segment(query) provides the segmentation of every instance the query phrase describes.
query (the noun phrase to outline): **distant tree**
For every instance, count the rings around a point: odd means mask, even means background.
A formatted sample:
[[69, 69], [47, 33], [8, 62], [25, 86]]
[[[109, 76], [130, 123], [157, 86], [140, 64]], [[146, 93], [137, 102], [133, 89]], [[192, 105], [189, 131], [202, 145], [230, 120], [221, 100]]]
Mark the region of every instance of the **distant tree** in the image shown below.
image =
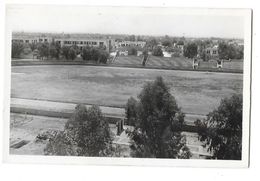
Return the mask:
[[143, 60], [142, 65], [145, 66], [149, 55], [148, 54], [148, 50], [146, 49], [144, 49], [142, 53], [143, 57]]
[[184, 45], [184, 41], [183, 40], [179, 40], [177, 43], [177, 45]]
[[194, 58], [197, 54], [198, 53], [197, 50], [197, 45], [194, 43], [190, 43], [184, 46], [184, 56], [188, 58]]
[[225, 42], [220, 42], [218, 48], [219, 58], [225, 60], [233, 59], [236, 58], [236, 50], [234, 46], [232, 45], [230, 45]]
[[128, 50], [128, 55], [135, 55], [136, 57], [137, 53], [137, 49], [134, 47], [129, 47]]
[[157, 46], [158, 43], [156, 39], [152, 38], [154, 39], [152, 39], [148, 41], [147, 40], [146, 46], [148, 50], [153, 50], [155, 46]]
[[126, 108], [126, 114], [130, 124], [134, 125], [134, 130], [128, 132], [129, 135], [132, 141], [130, 146], [131, 150], [131, 155], [135, 157], [154, 158], [190, 158], [191, 154], [189, 150], [186, 146], [186, 141], [185, 137], [181, 133], [182, 128], [184, 121], [184, 115], [181, 110], [178, 106], [174, 97], [170, 93], [170, 89], [166, 85], [161, 77], [157, 77], [154, 82], [150, 82], [146, 84], [141, 92], [138, 97], [139, 100], [137, 101], [133, 98], [129, 98]]
[[49, 57], [49, 43], [39, 43], [37, 48], [39, 52], [39, 56], [40, 56], [42, 60], [44, 57], [47, 58]]
[[107, 156], [111, 155], [112, 147], [112, 138], [108, 123], [102, 114], [101, 110], [97, 106], [93, 106], [88, 109], [83, 105], [77, 105], [74, 113], [70, 120], [66, 123], [64, 131], [59, 132], [51, 138], [46, 146], [45, 150], [45, 154], [50, 155], [63, 155], [86, 156]]
[[171, 47], [172, 45], [171, 41], [168, 39], [167, 39], [163, 41], [162, 44], [163, 46], [167, 47]]
[[226, 98], [222, 100], [218, 108], [209, 113], [206, 120], [198, 120], [194, 123], [198, 126], [199, 139], [205, 143], [205, 145], [209, 146], [209, 151], [213, 152], [213, 158], [228, 160], [241, 160], [242, 144], [242, 111], [243, 107], [242, 102], [242, 95], [234, 95], [230, 98]]
[[62, 46], [61, 49], [61, 53], [63, 57], [67, 60], [69, 59], [69, 53], [70, 47], [66, 46]]
[[156, 56], [163, 56], [163, 52], [161, 48], [158, 46], [154, 47], [154, 48], [152, 52], [153, 55]]
[[54, 58], [59, 59], [60, 51], [60, 46], [56, 43], [52, 42], [49, 46], [49, 53], [51, 58]]
[[68, 53], [68, 57], [70, 60], [74, 60], [77, 56], [77, 51], [74, 47], [70, 47]]
[[135, 41], [135, 35], [130, 35], [129, 37], [129, 41]]
[[99, 50], [99, 55], [98, 62], [101, 63], [106, 64], [109, 57], [109, 53], [107, 51], [103, 50]]
[[20, 58], [20, 56], [24, 49], [24, 47], [23, 43], [13, 42], [12, 42], [11, 57], [14, 58]]
[[107, 63], [107, 59], [109, 58], [109, 55], [107, 51], [103, 50], [103, 48], [101, 49], [94, 47], [90, 47], [88, 46], [83, 48], [81, 56], [82, 56], [83, 60], [88, 61], [94, 61], [98, 63]]
[[37, 43], [30, 43], [29, 46], [32, 52], [33, 51], [37, 49]]

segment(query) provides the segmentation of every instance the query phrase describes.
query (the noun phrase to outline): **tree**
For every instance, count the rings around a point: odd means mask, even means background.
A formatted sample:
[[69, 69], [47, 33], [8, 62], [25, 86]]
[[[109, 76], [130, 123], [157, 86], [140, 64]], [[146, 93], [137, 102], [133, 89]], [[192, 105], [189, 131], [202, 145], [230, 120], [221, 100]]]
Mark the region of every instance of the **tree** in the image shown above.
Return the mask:
[[103, 49], [103, 47], [100, 49], [101, 48], [91, 47], [88, 46], [83, 48], [81, 56], [82, 56], [83, 60], [90, 61], [94, 61], [98, 63], [107, 63], [107, 60], [109, 56], [109, 53]]
[[218, 48], [219, 58], [225, 60], [227, 60], [236, 58], [236, 55], [237, 51], [234, 45], [230, 45], [224, 42], [220, 42]]
[[108, 123], [105, 119], [99, 107], [93, 106], [87, 109], [83, 104], [77, 105], [74, 113], [70, 120], [66, 123], [64, 131], [60, 131], [54, 136], [50, 139], [45, 149], [45, 154], [50, 155], [63, 155], [86, 156], [107, 156], [111, 155], [112, 145], [112, 138], [109, 127]]
[[128, 55], [135, 55], [136, 57], [137, 53], [137, 49], [135, 47], [132, 47], [128, 48]]
[[127, 132], [131, 140], [131, 155], [135, 157], [169, 158], [190, 158], [191, 154], [189, 150], [186, 146], [186, 139], [181, 133], [182, 128], [184, 120], [184, 115], [181, 111], [176, 102], [174, 97], [170, 93], [168, 86], [164, 82], [162, 77], [157, 77], [154, 82], [148, 82], [144, 87], [138, 97], [138, 101], [133, 98], [130, 98], [126, 106], [126, 112], [127, 118], [130, 123], [134, 125], [134, 130]]
[[189, 58], [193, 58], [197, 55], [198, 51], [197, 53], [197, 47], [196, 43], [190, 43], [185, 46], [184, 47], [184, 56]]
[[67, 46], [63, 46], [61, 49], [62, 54], [65, 58], [67, 60], [74, 60], [76, 58], [77, 54], [77, 53], [74, 47], [70, 46], [72, 47]]
[[198, 120], [194, 123], [198, 126], [199, 139], [205, 142], [205, 147], [207, 144], [209, 151], [213, 152], [213, 158], [229, 160], [241, 160], [242, 142], [242, 95], [234, 95], [230, 98], [226, 98], [221, 100], [219, 107], [208, 114], [206, 119], [201, 121], [202, 120]]
[[145, 66], [149, 55], [148, 54], [148, 50], [146, 49], [144, 49], [142, 53], [143, 57], [143, 60], [142, 65]]
[[67, 60], [69, 59], [69, 51], [70, 47], [66, 46], [62, 46], [61, 51], [62, 56]]
[[74, 47], [70, 47], [68, 53], [68, 58], [72, 60], [74, 60], [76, 58], [77, 54], [76, 49]]
[[39, 56], [43, 59], [44, 57], [48, 58], [49, 56], [49, 44], [47, 43], [39, 43], [37, 48], [39, 52]]
[[162, 44], [163, 46], [167, 47], [171, 47], [172, 45], [171, 41], [168, 39], [167, 39], [163, 41]]
[[158, 46], [154, 47], [154, 48], [152, 52], [153, 55], [156, 56], [163, 56], [163, 52], [161, 48]]
[[61, 49], [60, 44], [52, 42], [49, 46], [49, 53], [52, 59], [53, 58], [59, 59]]
[[19, 58], [24, 49], [24, 45], [22, 43], [16, 42], [12, 42], [12, 46], [11, 55], [12, 58]]

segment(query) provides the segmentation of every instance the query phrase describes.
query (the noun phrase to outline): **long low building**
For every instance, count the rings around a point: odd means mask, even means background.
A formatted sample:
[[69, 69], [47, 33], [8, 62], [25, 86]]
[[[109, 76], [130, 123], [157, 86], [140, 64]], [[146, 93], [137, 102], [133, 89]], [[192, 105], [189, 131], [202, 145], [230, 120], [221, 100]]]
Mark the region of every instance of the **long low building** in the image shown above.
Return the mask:
[[40, 35], [20, 34], [13, 34], [12, 37], [12, 42], [29, 43], [47, 43], [56, 42], [60, 43], [61, 46], [71, 46], [76, 45], [81, 49], [86, 46], [91, 46], [95, 47], [104, 46], [106, 47], [106, 50], [111, 51], [111, 49], [115, 48], [115, 40], [110, 38], [102, 37], [104, 38], [96, 38], [88, 37], [90, 38], [82, 37], [70, 37], [62, 36], [58, 38], [44, 35]]

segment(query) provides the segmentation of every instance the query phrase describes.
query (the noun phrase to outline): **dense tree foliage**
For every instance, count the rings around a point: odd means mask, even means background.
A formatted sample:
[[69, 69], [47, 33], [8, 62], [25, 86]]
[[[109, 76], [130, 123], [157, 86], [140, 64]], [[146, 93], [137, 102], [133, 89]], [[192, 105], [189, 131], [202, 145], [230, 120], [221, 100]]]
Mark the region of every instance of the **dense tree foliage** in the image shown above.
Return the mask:
[[88, 47], [84, 47], [82, 51], [81, 58], [82, 56], [83, 60], [90, 61], [94, 61], [98, 63], [107, 63], [107, 60], [109, 56], [108, 51], [107, 53], [104, 49], [100, 48], [92, 47], [86, 46]]
[[24, 49], [24, 45], [22, 43], [16, 42], [12, 42], [11, 57], [14, 58], [19, 58]]
[[219, 58], [222, 59], [226, 60], [233, 59], [243, 59], [243, 53], [244, 49], [243, 46], [235, 46], [231, 44], [230, 45], [224, 42], [220, 42], [218, 48]]
[[129, 47], [128, 50], [128, 55], [135, 55], [136, 57], [137, 53], [137, 49], [134, 47]]
[[133, 98], [129, 99], [126, 106], [126, 114], [128, 123], [134, 126], [134, 130], [128, 133], [132, 141], [131, 146], [131, 155], [135, 157], [176, 158], [190, 158], [191, 154], [189, 150], [186, 146], [186, 141], [185, 137], [181, 133], [182, 127], [184, 123], [184, 115], [181, 110], [178, 106], [174, 97], [170, 93], [170, 89], [166, 85], [161, 77], [157, 77], [157, 79], [153, 82], [149, 82], [146, 84], [138, 97], [138, 101]]
[[198, 53], [197, 50], [197, 44], [195, 43], [190, 43], [184, 46], [184, 56], [188, 58], [194, 58], [197, 54]]
[[73, 46], [69, 47], [70, 46], [63, 46], [61, 49], [61, 53], [66, 60], [74, 60], [76, 58], [77, 54], [77, 52]]
[[49, 43], [39, 43], [37, 47], [38, 51], [39, 51], [39, 55], [42, 59], [47, 58], [48, 58], [50, 54], [48, 53], [50, 53], [49, 50]]
[[163, 52], [161, 48], [158, 46], [154, 47], [154, 48], [152, 52], [152, 55], [157, 56], [163, 56]]
[[87, 109], [84, 105], [77, 105], [74, 113], [70, 120], [66, 123], [64, 131], [57, 132], [52, 138], [50, 138], [48, 143], [45, 149], [45, 154], [50, 155], [63, 155], [86, 156], [106, 156], [111, 155], [112, 145], [112, 139], [108, 123], [105, 120], [99, 107], [93, 106]]
[[222, 100], [218, 108], [209, 113], [206, 120], [198, 120], [194, 123], [198, 126], [199, 133], [199, 137], [201, 141], [205, 141], [205, 145], [209, 146], [209, 151], [213, 152], [213, 158], [229, 160], [241, 160], [242, 142], [242, 95], [234, 95], [230, 98], [226, 98]]

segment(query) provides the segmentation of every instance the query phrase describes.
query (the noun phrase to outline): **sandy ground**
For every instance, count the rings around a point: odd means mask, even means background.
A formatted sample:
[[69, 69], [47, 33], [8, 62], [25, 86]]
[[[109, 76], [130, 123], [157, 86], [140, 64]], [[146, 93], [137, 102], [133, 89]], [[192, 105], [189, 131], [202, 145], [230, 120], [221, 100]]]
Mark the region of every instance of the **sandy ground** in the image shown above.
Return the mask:
[[[63, 130], [67, 119], [54, 118], [48, 117], [28, 115], [21, 114], [11, 113], [10, 120], [10, 154], [27, 155], [44, 155], [44, 149], [47, 142], [36, 142], [35, 139], [38, 134], [48, 131], [59, 130]], [[202, 144], [198, 139], [198, 137], [196, 133], [183, 132], [187, 139], [187, 145], [193, 153], [193, 158], [200, 158], [199, 154], [208, 155], [207, 150], [201, 146]], [[111, 124], [109, 125], [114, 138], [114, 144], [120, 145], [121, 152], [118, 156], [125, 157], [129, 157], [130, 155], [129, 143], [129, 139], [127, 135], [123, 132], [120, 136], [116, 136], [116, 125]], [[21, 147], [17, 148], [13, 148], [14, 144], [15, 145], [22, 142], [26, 142]], [[126, 125], [125, 129], [128, 127]]]

